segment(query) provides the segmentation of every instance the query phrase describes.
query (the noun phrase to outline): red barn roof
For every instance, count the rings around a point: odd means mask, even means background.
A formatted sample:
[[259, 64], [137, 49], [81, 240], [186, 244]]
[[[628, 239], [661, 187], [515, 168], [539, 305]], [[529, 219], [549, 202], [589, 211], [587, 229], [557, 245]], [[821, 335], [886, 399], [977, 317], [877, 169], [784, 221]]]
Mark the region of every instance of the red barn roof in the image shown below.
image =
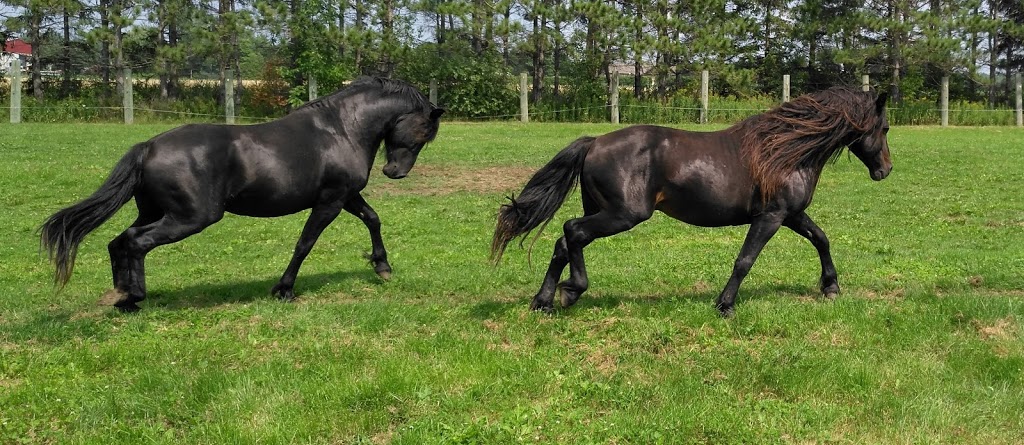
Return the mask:
[[13, 39], [5, 42], [4, 46], [3, 51], [4, 52], [22, 55], [31, 55], [32, 49], [31, 45], [24, 41], [20, 39]]

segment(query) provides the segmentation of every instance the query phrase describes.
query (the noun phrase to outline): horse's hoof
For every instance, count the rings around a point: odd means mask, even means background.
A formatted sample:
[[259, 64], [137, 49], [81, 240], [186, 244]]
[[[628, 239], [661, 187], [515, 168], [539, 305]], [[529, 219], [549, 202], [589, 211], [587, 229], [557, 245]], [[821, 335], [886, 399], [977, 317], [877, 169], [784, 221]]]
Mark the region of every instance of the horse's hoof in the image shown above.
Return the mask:
[[387, 268], [375, 271], [380, 278], [384, 281], [388, 281], [391, 279], [392, 273], [391, 269], [389, 267]]
[[567, 290], [564, 288], [560, 288], [560, 300], [562, 308], [568, 308], [572, 306], [577, 303], [580, 297], [580, 293], [573, 291]]
[[122, 313], [134, 313], [139, 311], [142, 309], [138, 305], [133, 302], [126, 301], [124, 302], [120, 302], [113, 305]]
[[272, 288], [271, 293], [272, 295], [277, 297], [280, 300], [286, 302], [293, 302], [295, 299], [295, 295], [292, 287], [278, 284]]
[[836, 299], [838, 296], [840, 294], [836, 291], [826, 291], [823, 296], [823, 299], [827, 301], [832, 301]]
[[542, 313], [549, 314], [553, 313], [553, 305], [551, 301], [545, 301], [539, 300], [535, 298], [531, 303], [530, 306], [531, 311], [544, 312]]
[[734, 307], [731, 303], [727, 305], [720, 303], [716, 305], [721, 317], [727, 319], [732, 317], [735, 312]]

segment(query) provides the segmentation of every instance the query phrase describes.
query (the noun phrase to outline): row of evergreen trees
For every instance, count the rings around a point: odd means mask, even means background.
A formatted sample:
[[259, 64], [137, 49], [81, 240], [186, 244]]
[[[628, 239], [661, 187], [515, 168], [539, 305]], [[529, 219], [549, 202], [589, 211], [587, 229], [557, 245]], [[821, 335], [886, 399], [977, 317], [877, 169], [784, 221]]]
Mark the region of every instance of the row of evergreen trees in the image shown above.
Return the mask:
[[[441, 102], [461, 116], [497, 115], [514, 111], [515, 74], [526, 71], [532, 75], [532, 101], [539, 106], [557, 107], [602, 102], [612, 73], [635, 74], [631, 90], [636, 99], [666, 102], [678, 96], [694, 96], [701, 69], [712, 71], [714, 94], [742, 98], [778, 94], [783, 74], [791, 74], [794, 93], [858, 82], [862, 74], [870, 74], [875, 87], [889, 90], [893, 100], [936, 100], [941, 77], [951, 76], [951, 97], [995, 107], [1012, 100], [1010, 76], [1024, 66], [1024, 2], [1013, 0], [275, 0], [0, 0], [0, 33], [33, 43], [31, 89], [37, 101], [96, 94], [114, 96], [119, 72], [126, 66], [157, 81], [156, 94], [165, 101], [188, 100], [186, 78], [235, 78], [264, 80], [279, 87], [257, 93], [301, 103], [309, 77], [316, 77], [323, 92], [361, 74], [402, 77], [424, 86], [433, 78], [441, 83]], [[47, 71], [61, 73], [54, 81], [44, 77]], [[82, 91], [95, 84], [100, 92]]]

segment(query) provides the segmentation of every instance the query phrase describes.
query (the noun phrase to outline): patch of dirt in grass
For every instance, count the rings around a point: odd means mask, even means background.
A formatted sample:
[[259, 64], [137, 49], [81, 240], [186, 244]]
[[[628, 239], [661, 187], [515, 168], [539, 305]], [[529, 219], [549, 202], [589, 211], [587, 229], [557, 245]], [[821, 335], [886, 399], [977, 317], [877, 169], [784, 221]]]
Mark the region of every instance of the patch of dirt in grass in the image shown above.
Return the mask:
[[585, 347], [583, 353], [585, 362], [602, 375], [607, 376], [613, 375], [618, 370], [618, 361], [616, 357], [599, 347]]
[[379, 432], [373, 435], [370, 439], [371, 443], [376, 444], [388, 444], [392, 443], [395, 431], [394, 429], [394, 425], [389, 425], [387, 429]]
[[842, 347], [848, 346], [850, 343], [849, 333], [835, 330], [835, 326], [827, 326], [809, 333], [806, 337], [807, 341], [815, 345], [825, 346]]
[[696, 294], [703, 294], [708, 292], [712, 290], [712, 286], [707, 282], [700, 280], [696, 281], [691, 287], [691, 291]]
[[1005, 317], [987, 323], [983, 321], [975, 319], [970, 322], [980, 337], [985, 340], [1007, 340], [1012, 338], [1018, 330], [1016, 322], [1012, 317]]
[[374, 185], [372, 193], [386, 192], [393, 194], [405, 194], [421, 196], [429, 196], [446, 195], [461, 192], [486, 193], [519, 191], [536, 169], [522, 166], [506, 166], [476, 167], [445, 165], [423, 165], [414, 168], [415, 179], [404, 184], [396, 181], [386, 181]]
[[992, 228], [1017, 227], [1024, 227], [1024, 220], [988, 220], [983, 224], [987, 227]]
[[521, 349], [520, 346], [511, 342], [508, 336], [505, 332], [505, 328], [502, 323], [489, 319], [484, 319], [481, 323], [484, 328], [495, 336], [500, 338], [500, 341], [496, 342], [490, 342], [486, 345], [487, 349], [492, 351], [499, 350], [505, 352], [515, 351]]

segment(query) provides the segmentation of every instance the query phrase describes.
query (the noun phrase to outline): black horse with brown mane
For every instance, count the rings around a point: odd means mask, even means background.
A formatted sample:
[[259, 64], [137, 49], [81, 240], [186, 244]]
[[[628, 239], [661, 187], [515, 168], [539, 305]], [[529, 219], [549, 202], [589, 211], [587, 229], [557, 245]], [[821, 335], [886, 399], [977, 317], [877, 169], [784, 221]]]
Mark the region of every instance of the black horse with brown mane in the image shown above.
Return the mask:
[[369, 257], [377, 274], [386, 279], [392, 273], [381, 237], [379, 217], [359, 193], [366, 186], [375, 156], [383, 142], [387, 160], [382, 172], [391, 179], [406, 177], [424, 146], [435, 138], [444, 109], [434, 107], [422, 93], [403, 81], [366, 77], [333, 94], [311, 102], [274, 121], [256, 125], [185, 125], [133, 146], [115, 166], [107, 179], [93, 195], [50, 216], [41, 227], [41, 242], [56, 266], [55, 282], [63, 286], [70, 279], [78, 246], [86, 235], [100, 226], [133, 197], [139, 214], [132, 225], [108, 244], [113, 277], [115, 306], [124, 311], [135, 311], [146, 294], [144, 263], [146, 254], [158, 246], [180, 241], [220, 220], [225, 212], [256, 217], [281, 216], [312, 208], [288, 266], [271, 292], [286, 301], [294, 298], [293, 287], [299, 268], [322, 232], [343, 210], [361, 219], [369, 231], [373, 250]]
[[[581, 187], [584, 216], [566, 221], [539, 291], [531, 302], [531, 309], [551, 311], [555, 289], [561, 290], [561, 305], [572, 306], [589, 286], [582, 249], [596, 239], [623, 232], [650, 218], [656, 210], [693, 225], [712, 227], [751, 224], [729, 280], [715, 303], [723, 315], [731, 314], [738, 288], [768, 240], [784, 225], [812, 242], [821, 259], [821, 290], [829, 298], [840, 291], [827, 237], [806, 213], [823, 168], [846, 147], [864, 163], [874, 181], [885, 179], [892, 169], [886, 135], [889, 129], [885, 111], [886, 95], [838, 87], [798, 97], [763, 114], [753, 116], [723, 131], [694, 132], [654, 126], [634, 126], [596, 137], [579, 137], [532, 176], [520, 195], [501, 207], [491, 248], [492, 261], [498, 262], [509, 242], [549, 222], [578, 181]], [[570, 272], [567, 280], [558, 282], [567, 264]]]

